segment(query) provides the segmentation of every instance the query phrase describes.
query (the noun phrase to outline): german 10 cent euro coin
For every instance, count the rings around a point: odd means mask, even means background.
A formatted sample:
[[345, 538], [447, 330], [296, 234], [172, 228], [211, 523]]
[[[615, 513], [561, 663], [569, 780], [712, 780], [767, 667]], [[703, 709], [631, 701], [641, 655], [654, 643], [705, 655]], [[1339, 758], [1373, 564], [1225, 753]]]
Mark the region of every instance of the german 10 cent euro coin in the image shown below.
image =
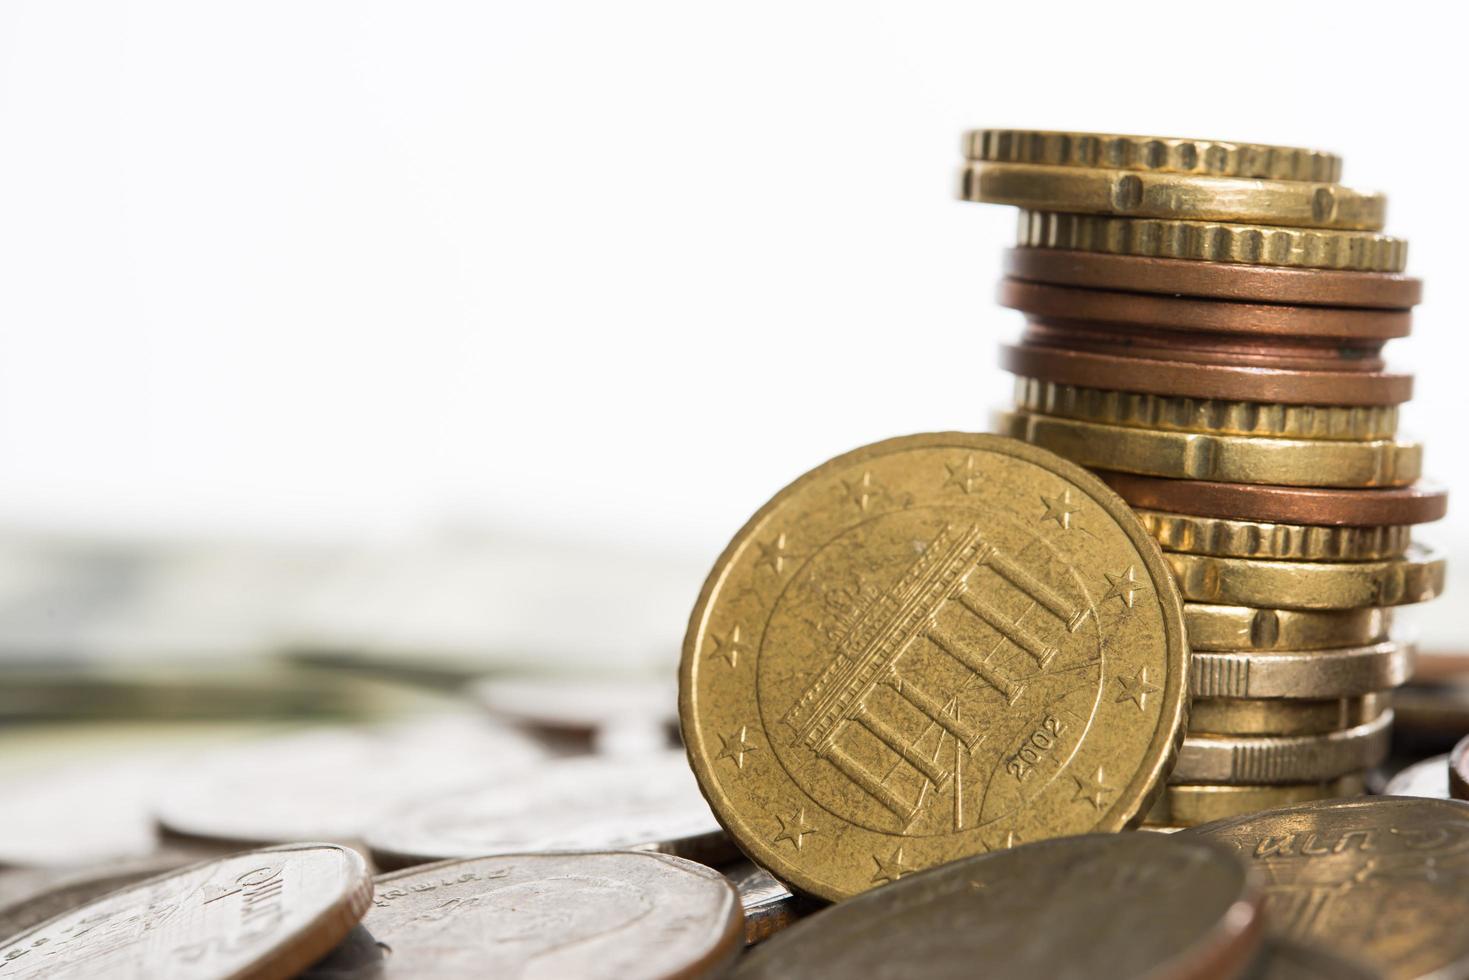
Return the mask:
[[742, 528], [714, 566], [691, 617], [680, 668], [680, 717], [690, 761], [716, 816], [749, 856], [801, 891], [835, 901], [930, 866], [1026, 841], [1126, 827], [1146, 811], [1178, 751], [1186, 713], [1186, 656], [1181, 600], [1152, 540], [1123, 501], [1089, 473], [1045, 450], [998, 436], [946, 433], [902, 437], [870, 445], [829, 461], [782, 490]]

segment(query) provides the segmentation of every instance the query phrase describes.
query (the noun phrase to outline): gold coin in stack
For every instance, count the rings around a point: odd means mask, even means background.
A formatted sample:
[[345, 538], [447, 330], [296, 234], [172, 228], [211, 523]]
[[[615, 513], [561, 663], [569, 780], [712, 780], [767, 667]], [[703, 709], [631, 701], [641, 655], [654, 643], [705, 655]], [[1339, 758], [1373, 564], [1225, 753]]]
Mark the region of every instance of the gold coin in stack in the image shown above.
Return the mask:
[[996, 413], [993, 427], [1095, 470], [1129, 503], [1161, 548], [1184, 596], [1193, 704], [1183, 749], [1148, 823], [1173, 829], [1277, 806], [1364, 792], [1364, 773], [1386, 757], [1392, 722], [1391, 691], [1411, 676], [1414, 649], [1391, 633], [1393, 607], [1433, 599], [1444, 587], [1445, 557], [1413, 537], [1413, 526], [1443, 516], [1444, 492], [1420, 483], [1423, 446], [1398, 434], [1398, 408], [1410, 395], [1412, 378], [1390, 372], [1381, 354], [1387, 341], [1407, 335], [1422, 283], [1404, 274], [1408, 243], [1384, 234], [1386, 197], [1342, 186], [1340, 157], [1313, 149], [1179, 138], [1016, 130], [981, 130], [965, 135], [960, 198], [1020, 208], [1016, 247], [1007, 252], [999, 302], [1025, 315], [1024, 337], [1003, 349], [1003, 365], [1017, 375], [1013, 409]]

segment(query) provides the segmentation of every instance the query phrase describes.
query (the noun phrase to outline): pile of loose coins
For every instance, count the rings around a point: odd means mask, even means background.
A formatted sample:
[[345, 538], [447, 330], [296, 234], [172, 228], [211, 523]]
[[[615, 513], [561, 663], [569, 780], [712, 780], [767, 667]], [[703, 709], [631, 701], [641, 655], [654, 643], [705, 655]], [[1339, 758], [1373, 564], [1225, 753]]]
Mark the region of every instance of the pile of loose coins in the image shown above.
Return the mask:
[[969, 137], [965, 197], [1026, 208], [1000, 298], [1029, 316], [1024, 339], [1004, 354], [1021, 381], [998, 434], [946, 432], [899, 436], [832, 457], [777, 492], [734, 536], [709, 573], [687, 625], [675, 696], [671, 676], [463, 674], [397, 690], [391, 718], [293, 726], [278, 714], [215, 743], [195, 729], [67, 729], [23, 779], [0, 763], [0, 980], [75, 977], [288, 980], [450, 980], [470, 976], [851, 980], [860, 977], [1469, 980], [1469, 662], [1451, 668], [1462, 693], [1429, 727], [1462, 739], [1451, 752], [1402, 769], [1379, 797], [1364, 796], [1364, 773], [1382, 762], [1393, 717], [1386, 697], [1410, 675], [1412, 648], [1390, 635], [1392, 606], [1429, 599], [1442, 588], [1443, 558], [1411, 539], [1410, 527], [1443, 515], [1445, 492], [1416, 484], [1420, 449], [1395, 437], [1408, 379], [1384, 370], [1382, 343], [1405, 333], [1419, 283], [1402, 275], [1404, 243], [1381, 235], [1383, 199], [1337, 186], [1339, 160], [1315, 151], [1188, 140], [984, 130]]
[[[1418, 483], [1423, 447], [1397, 436], [1398, 406], [1410, 396], [1412, 377], [1388, 371], [1381, 354], [1386, 341], [1407, 335], [1422, 283], [1403, 274], [1408, 243], [1382, 234], [1385, 198], [1339, 185], [1340, 158], [1306, 149], [1205, 141], [983, 129], [967, 135], [963, 198], [1021, 208], [1016, 247], [1006, 251], [998, 301], [1027, 317], [1022, 341], [1002, 348], [1002, 365], [1018, 376], [1013, 409], [999, 414], [996, 428], [1093, 469], [1130, 504], [1161, 546], [1182, 590], [1191, 649], [1191, 712], [1181, 757], [1149, 822], [1180, 827], [1281, 804], [1362, 793], [1365, 772], [1387, 757], [1392, 717], [1387, 693], [1411, 674], [1413, 648], [1390, 632], [1392, 607], [1432, 599], [1444, 584], [1443, 554], [1413, 539], [1412, 526], [1444, 515], [1445, 492]], [[1066, 501], [1056, 501], [1055, 518], [1069, 521]]]

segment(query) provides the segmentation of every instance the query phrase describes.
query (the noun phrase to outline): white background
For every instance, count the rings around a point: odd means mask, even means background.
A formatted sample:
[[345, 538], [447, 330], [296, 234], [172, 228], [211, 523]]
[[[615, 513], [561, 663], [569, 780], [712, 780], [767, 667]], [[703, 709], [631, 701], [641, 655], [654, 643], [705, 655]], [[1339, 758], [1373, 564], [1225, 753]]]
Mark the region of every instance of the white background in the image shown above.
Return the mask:
[[921, 429], [982, 428], [1011, 392], [994, 351], [1019, 325], [991, 299], [1014, 214], [952, 199], [961, 130], [986, 125], [1148, 132], [1311, 145], [1344, 153], [1346, 183], [1390, 192], [1389, 232], [1412, 239], [1410, 269], [1429, 285], [1411, 339], [1390, 345], [1391, 359], [1419, 376], [1406, 428], [1428, 440], [1428, 469], [1462, 494], [1439, 539], [1469, 539], [1469, 457], [1463, 440], [1469, 295], [1465, 264], [1464, 20], [1453, 5], [1096, 3], [958, 4], [311, 2], [37, 2], [0, 5], [0, 519], [13, 526], [232, 531], [332, 537], [390, 534], [452, 515], [504, 527], [668, 549], [704, 562], [769, 494], [813, 464], [865, 441]]

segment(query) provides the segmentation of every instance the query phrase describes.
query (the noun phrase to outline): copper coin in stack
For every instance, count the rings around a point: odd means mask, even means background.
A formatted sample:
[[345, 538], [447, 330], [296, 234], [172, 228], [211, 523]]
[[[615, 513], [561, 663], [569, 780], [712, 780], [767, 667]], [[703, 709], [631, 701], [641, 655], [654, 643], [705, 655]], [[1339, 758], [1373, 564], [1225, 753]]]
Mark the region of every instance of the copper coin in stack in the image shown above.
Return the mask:
[[1412, 394], [1412, 377], [1392, 371], [1383, 348], [1409, 333], [1422, 282], [1405, 274], [1407, 242], [1383, 233], [1385, 198], [1340, 185], [1340, 158], [1304, 148], [1174, 138], [983, 129], [966, 136], [961, 198], [1020, 207], [1016, 247], [1007, 251], [997, 299], [1026, 317], [1020, 342], [1002, 346], [1001, 365], [1018, 376], [1013, 409], [996, 414], [995, 428], [1094, 469], [1131, 505], [1161, 546], [1183, 593], [1191, 648], [1192, 715], [1177, 766], [1149, 822], [1175, 828], [1276, 806], [1363, 793], [1365, 772], [1386, 758], [1393, 720], [1389, 692], [1412, 676], [1414, 650], [1391, 633], [1392, 607], [1432, 599], [1444, 586], [1445, 558], [1414, 537], [1413, 526], [1444, 516], [1446, 494], [1421, 482], [1423, 446], [1398, 434], [1398, 409]]

